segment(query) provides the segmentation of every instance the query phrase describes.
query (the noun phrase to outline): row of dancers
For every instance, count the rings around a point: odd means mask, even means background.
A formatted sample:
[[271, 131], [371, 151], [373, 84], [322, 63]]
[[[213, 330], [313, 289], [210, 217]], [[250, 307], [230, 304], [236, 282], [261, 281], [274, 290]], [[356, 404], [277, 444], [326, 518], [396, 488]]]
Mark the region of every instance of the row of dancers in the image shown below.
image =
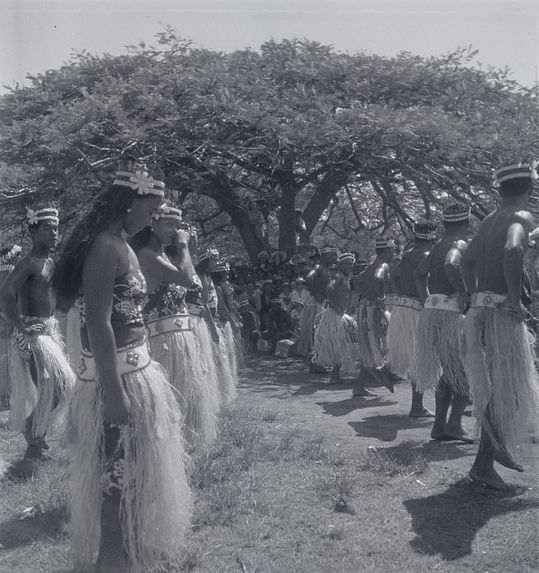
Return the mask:
[[[51, 256], [58, 243], [58, 211], [53, 207], [26, 211], [32, 250], [15, 263], [17, 252], [7, 261], [0, 297], [9, 346], [7, 365], [11, 382], [10, 427], [23, 433], [27, 443], [22, 467], [26, 470], [47, 458], [47, 434], [59, 423], [70, 460], [69, 511], [73, 556], [78, 567], [117, 572], [125, 570], [147, 573], [180, 563], [184, 553], [184, 540], [190, 524], [192, 497], [189, 482], [188, 461], [190, 452], [210, 445], [217, 435], [217, 415], [222, 406], [232, 403], [237, 394], [239, 344], [227, 313], [226, 293], [211, 280], [212, 273], [219, 269], [219, 253], [211, 248], [199, 255], [195, 269], [188, 249], [189, 235], [182, 227], [181, 211], [163, 202], [165, 184], [151, 177], [144, 168], [129, 160], [108, 188], [101, 192], [63, 245], [56, 264]], [[67, 312], [67, 352], [55, 316], [56, 309]]]
[[[461, 426], [464, 410], [471, 400], [480, 432], [478, 454], [469, 474], [471, 478], [490, 488], [503, 489], [507, 486], [495, 469], [494, 462], [517, 471], [525, 471], [517, 460], [522, 445], [539, 436], [539, 383], [535, 366], [533, 320], [530, 309], [523, 305], [525, 276], [524, 254], [538, 233], [531, 230], [533, 218], [526, 208], [536, 176], [534, 165], [519, 163], [504, 166], [496, 171], [501, 206], [485, 219], [473, 239], [469, 241], [470, 207], [461, 203], [450, 203], [443, 211], [443, 235], [436, 241], [436, 223], [429, 220], [416, 221], [413, 241], [396, 265], [393, 241], [382, 236], [376, 240], [376, 257], [362, 272], [354, 277], [351, 273], [355, 260], [353, 253], [340, 253], [333, 247], [322, 248], [320, 264], [307, 275], [306, 283], [312, 297], [300, 316], [299, 353], [310, 356], [310, 372], [331, 372], [330, 382], [340, 383], [341, 369], [353, 369], [359, 362], [360, 372], [353, 389], [353, 396], [375, 395], [369, 387], [387, 387], [392, 393], [395, 380], [409, 378], [412, 382], [411, 417], [435, 417], [430, 437], [437, 440], [457, 440], [474, 443]], [[436, 388], [434, 416], [423, 406], [423, 392], [432, 387]], [[354, 293], [359, 296], [354, 314], [349, 312]], [[333, 276], [329, 269], [336, 263], [337, 269]], [[388, 294], [390, 284], [394, 292]]]

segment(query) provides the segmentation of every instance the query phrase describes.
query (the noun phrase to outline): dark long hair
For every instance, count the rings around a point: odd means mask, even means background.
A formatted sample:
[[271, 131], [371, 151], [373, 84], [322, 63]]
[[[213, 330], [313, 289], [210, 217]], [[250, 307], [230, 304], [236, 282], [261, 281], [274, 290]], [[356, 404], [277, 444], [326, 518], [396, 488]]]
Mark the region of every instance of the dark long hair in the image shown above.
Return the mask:
[[128, 241], [135, 253], [137, 253], [148, 244], [152, 234], [152, 228], [149, 226], [145, 226], [142, 230], [138, 232], [133, 236]]
[[96, 237], [124, 215], [133, 202], [137, 195], [132, 189], [122, 186], [113, 185], [97, 195], [90, 211], [82, 217], [71, 233], [64, 245], [54, 271], [52, 283], [57, 295], [57, 303], [59, 308], [64, 311], [68, 311], [79, 293], [82, 280], [83, 265]]

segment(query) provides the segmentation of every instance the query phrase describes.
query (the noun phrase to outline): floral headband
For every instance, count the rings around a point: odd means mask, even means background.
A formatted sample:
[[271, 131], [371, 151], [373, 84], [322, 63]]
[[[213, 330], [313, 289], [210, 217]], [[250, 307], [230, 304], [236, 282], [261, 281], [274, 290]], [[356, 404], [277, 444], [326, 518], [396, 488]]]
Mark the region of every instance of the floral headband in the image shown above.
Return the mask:
[[11, 249], [6, 253], [0, 257], [0, 271], [11, 271], [14, 267], [14, 265], [10, 263], [22, 252], [22, 248], [18, 245], [13, 245]]
[[152, 217], [156, 220], [163, 219], [172, 219], [181, 222], [182, 220], [182, 211], [166, 204], [162, 204], [157, 210]]
[[208, 259], [218, 259], [219, 255], [219, 252], [215, 249], [208, 249], [200, 255], [198, 259], [200, 263], [201, 262]]
[[59, 224], [58, 210], [54, 208], [45, 208], [37, 210], [34, 210], [27, 208], [26, 213], [27, 224], [31, 226], [36, 225], [41, 221], [49, 220], [56, 224]]
[[155, 195], [163, 197], [164, 195], [165, 184], [162, 182], [155, 179], [149, 175], [146, 166], [142, 165], [133, 172], [121, 170], [116, 172], [115, 179], [113, 185], [128, 187], [135, 191], [140, 195]]

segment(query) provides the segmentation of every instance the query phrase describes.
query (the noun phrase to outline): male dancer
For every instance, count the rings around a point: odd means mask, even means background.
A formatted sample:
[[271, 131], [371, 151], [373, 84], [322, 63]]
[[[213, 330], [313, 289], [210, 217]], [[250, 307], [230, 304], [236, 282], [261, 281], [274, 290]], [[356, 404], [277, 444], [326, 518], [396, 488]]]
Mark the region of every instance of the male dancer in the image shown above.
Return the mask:
[[[427, 388], [436, 385], [435, 401], [436, 405], [434, 422], [431, 432], [431, 438], [438, 440], [459, 440], [469, 443], [473, 442], [466, 435], [462, 425], [462, 417], [469, 398], [469, 390], [459, 350], [459, 339], [463, 316], [467, 301], [467, 293], [460, 269], [461, 258], [467, 247], [466, 239], [470, 213], [469, 207], [458, 203], [452, 203], [443, 210], [444, 235], [432, 248], [430, 252], [419, 264], [414, 273], [418, 295], [424, 306], [419, 315], [416, 344], [415, 382], [418, 391], [423, 391]], [[446, 414], [452, 405], [449, 420]]]
[[388, 357], [388, 364], [390, 371], [398, 377], [403, 378], [409, 375], [412, 381], [412, 403], [409, 416], [416, 418], [434, 416], [423, 405], [423, 393], [416, 390], [414, 379], [414, 363], [416, 351], [416, 336], [419, 313], [422, 307], [417, 290], [414, 278], [414, 272], [420, 262], [430, 251], [434, 243], [436, 227], [435, 223], [429, 220], [420, 220], [414, 224], [414, 243], [404, 253], [400, 262], [394, 269], [391, 276], [396, 292], [393, 302], [393, 308], [387, 334]]
[[360, 296], [357, 325], [359, 340], [359, 356], [362, 366], [358, 381], [354, 387], [353, 396], [370, 396], [375, 395], [364, 387], [366, 382], [370, 377], [379, 385], [384, 386], [394, 393], [393, 385], [385, 367], [385, 357], [386, 353], [385, 340], [389, 317], [385, 307], [385, 294], [387, 285], [389, 281], [389, 264], [392, 260], [394, 255], [394, 244], [392, 240], [382, 237], [378, 237], [375, 246], [376, 256], [373, 262], [359, 275], [354, 280], [354, 288], [359, 291]]
[[27, 221], [32, 243], [31, 252], [19, 261], [0, 289], [0, 304], [5, 315], [15, 328], [10, 354], [10, 371], [12, 375], [12, 412], [10, 423], [13, 428], [23, 432], [28, 445], [24, 458], [33, 461], [46, 459], [42, 451], [49, 448], [44, 439], [53, 419], [54, 411], [67, 391], [73, 386], [75, 378], [65, 354], [57, 321], [54, 317], [55, 299], [51, 284], [54, 265], [51, 255], [56, 247], [58, 235], [58, 211], [52, 207], [35, 211], [27, 210]]
[[328, 307], [323, 311], [315, 333], [313, 356], [313, 362], [326, 367], [332, 367], [330, 382], [335, 383], [340, 383], [340, 371], [342, 366], [353, 367], [353, 357], [355, 353], [352, 348], [357, 346], [357, 326], [353, 318], [346, 313], [348, 309], [350, 300], [350, 278], [355, 258], [352, 253], [344, 253], [338, 257], [337, 270], [335, 276], [326, 287]]
[[472, 296], [471, 307], [465, 318], [463, 356], [473, 395], [475, 415], [481, 426], [481, 438], [476, 458], [470, 472], [471, 478], [484, 485], [496, 489], [507, 489], [506, 485], [494, 468], [494, 461], [515, 471], [523, 471], [523, 467], [514, 461], [510, 451], [528, 440], [537, 427], [539, 416], [539, 384], [530, 347], [530, 337], [524, 322], [529, 314], [520, 302], [524, 259], [528, 244], [528, 235], [533, 222], [533, 216], [525, 210], [533, 188], [532, 180], [537, 175], [534, 168], [528, 164], [515, 164], [499, 168], [496, 173], [501, 199], [501, 206], [486, 218], [462, 259], [463, 278]]
[[[305, 306], [303, 312], [307, 314], [300, 319], [300, 327], [302, 331], [302, 338], [308, 332], [311, 341], [309, 350], [313, 349], [314, 341], [313, 334], [316, 320], [322, 311], [326, 301], [327, 295], [327, 288], [330, 282], [330, 276], [329, 267], [337, 262], [338, 254], [338, 248], [327, 246], [320, 250], [320, 263], [308, 274], [306, 279], [307, 287], [313, 298], [313, 303]], [[326, 369], [318, 365], [311, 359], [309, 369], [310, 373], [326, 373]], [[304, 345], [299, 345], [302, 349]]]

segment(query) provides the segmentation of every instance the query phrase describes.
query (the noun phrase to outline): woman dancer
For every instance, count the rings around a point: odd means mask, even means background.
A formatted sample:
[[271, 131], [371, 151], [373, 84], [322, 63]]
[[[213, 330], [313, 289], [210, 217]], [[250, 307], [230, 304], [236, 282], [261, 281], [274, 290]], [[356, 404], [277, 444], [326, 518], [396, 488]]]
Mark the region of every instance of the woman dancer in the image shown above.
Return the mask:
[[[217, 435], [217, 415], [219, 407], [219, 393], [215, 377], [207, 376], [208, 371], [191, 327], [189, 315], [185, 303], [186, 288], [192, 284], [194, 271], [188, 248], [189, 236], [185, 231], [179, 230], [181, 211], [164, 204], [155, 213], [152, 228], [147, 227], [130, 241], [137, 254], [150, 294], [144, 310], [149, 336], [150, 355], [166, 369], [171, 383], [178, 392], [178, 398], [184, 414], [184, 428], [186, 440], [191, 448], [211, 443]], [[178, 257], [175, 261], [164, 254], [167, 245], [173, 245]]]
[[76, 296], [81, 314], [81, 339], [83, 348], [78, 383], [70, 403], [67, 437], [71, 452], [71, 499], [72, 545], [77, 565], [88, 568], [97, 561], [98, 571], [154, 572], [178, 563], [182, 557], [182, 543], [190, 521], [191, 496], [186, 477], [180, 410], [172, 389], [158, 364], [150, 360], [142, 311], [147, 289], [136, 256], [123, 237], [133, 234], [150, 223], [152, 214], [161, 204], [164, 185], [150, 177], [143, 168], [134, 172], [134, 162], [129, 162], [124, 170], [117, 172], [113, 185], [98, 195], [91, 210], [80, 222], [67, 242], [56, 270], [54, 282], [64, 308], [70, 308]]
[[217, 269], [217, 262], [219, 255], [215, 249], [210, 249], [200, 255], [196, 271], [202, 283], [202, 295], [204, 303], [209, 310], [208, 317], [209, 323], [213, 331], [214, 349], [214, 353], [217, 370], [222, 403], [227, 405], [234, 401], [237, 395], [236, 384], [237, 376], [235, 379], [229, 348], [224, 331], [220, 324], [218, 310], [218, 302], [217, 295], [211, 275]]
[[[13, 332], [13, 327], [9, 321], [5, 318], [4, 314], [0, 311], [0, 409], [10, 408], [10, 397], [11, 387], [8, 364], [8, 357], [12, 332]], [[0, 285], [2, 284], [22, 255], [22, 249], [18, 244], [3, 248], [0, 252]]]

